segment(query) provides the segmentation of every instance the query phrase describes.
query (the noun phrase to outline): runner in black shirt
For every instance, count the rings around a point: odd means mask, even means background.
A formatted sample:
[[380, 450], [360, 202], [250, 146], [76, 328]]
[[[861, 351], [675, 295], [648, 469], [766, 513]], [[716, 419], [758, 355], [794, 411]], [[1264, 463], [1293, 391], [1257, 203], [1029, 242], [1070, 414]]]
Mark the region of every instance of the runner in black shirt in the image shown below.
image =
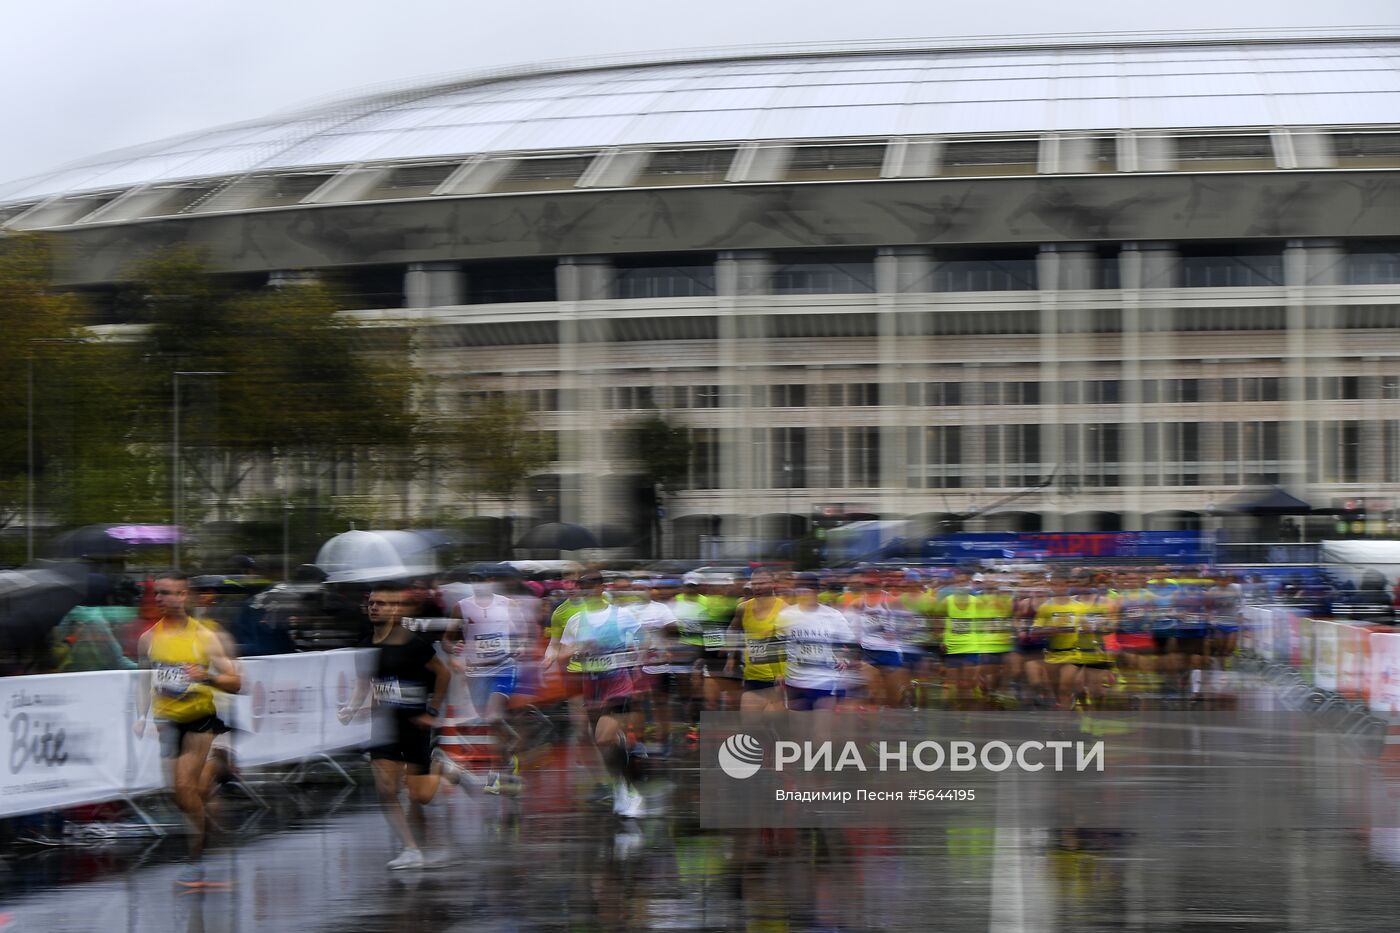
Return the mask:
[[[433, 643], [401, 626], [405, 613], [417, 605], [406, 586], [382, 584], [372, 589], [366, 606], [374, 630], [366, 646], [378, 649], [372, 682], [360, 684], [350, 704], [339, 712], [343, 722], [349, 722], [371, 691], [375, 708], [373, 742], [370, 752], [377, 788], [387, 820], [404, 845], [403, 851], [387, 865], [391, 869], [417, 868], [425, 865], [421, 845], [425, 838], [426, 822], [422, 808], [434, 798], [439, 778], [431, 772], [432, 731], [449, 684], [449, 670], [436, 655]], [[409, 803], [406, 814], [399, 800], [399, 790], [407, 784]]]

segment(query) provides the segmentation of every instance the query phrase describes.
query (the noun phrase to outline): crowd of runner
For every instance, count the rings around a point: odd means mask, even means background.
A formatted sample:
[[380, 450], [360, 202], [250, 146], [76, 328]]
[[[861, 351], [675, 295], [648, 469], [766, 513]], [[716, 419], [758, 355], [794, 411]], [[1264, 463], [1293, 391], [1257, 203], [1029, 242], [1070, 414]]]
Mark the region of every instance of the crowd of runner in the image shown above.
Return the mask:
[[[598, 777], [597, 799], [625, 819], [650, 815], [637, 777], [695, 745], [702, 711], [770, 712], [882, 707], [971, 710], [1093, 707], [1107, 710], [1203, 701], [1212, 673], [1228, 667], [1236, 650], [1248, 586], [1236, 577], [1166, 567], [1014, 572], [873, 568], [816, 574], [766, 569], [663, 577], [588, 569], [542, 586], [503, 564], [468, 582], [398, 581], [373, 585], [361, 603], [371, 629], [362, 646], [377, 650], [340, 718], [374, 717], [371, 764], [389, 824], [403, 846], [390, 869], [431, 866], [424, 812], [444, 780], [474, 792], [513, 797], [529, 792], [531, 760], [542, 744], [570, 746], [576, 770]], [[168, 739], [183, 807], [192, 817], [210, 788], [202, 765], [220, 725], [206, 697], [210, 687], [236, 689], [236, 667], [183, 616], [187, 584], [175, 575], [157, 581], [170, 605], [144, 650], [147, 666], [179, 675], [155, 678], [156, 716]], [[469, 759], [443, 736], [464, 723], [473, 724], [495, 746], [486, 758]]]

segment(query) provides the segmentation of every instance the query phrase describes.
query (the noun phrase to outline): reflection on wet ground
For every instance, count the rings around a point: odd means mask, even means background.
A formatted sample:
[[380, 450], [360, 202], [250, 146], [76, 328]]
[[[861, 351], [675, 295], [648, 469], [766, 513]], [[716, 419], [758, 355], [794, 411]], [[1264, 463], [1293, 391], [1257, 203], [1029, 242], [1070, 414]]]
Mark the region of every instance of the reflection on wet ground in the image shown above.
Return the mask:
[[1063, 931], [1376, 930], [1393, 928], [1400, 913], [1400, 834], [1392, 830], [1187, 830], [1167, 824], [1126, 830], [1061, 830], [978, 823], [951, 813], [943, 826], [881, 829], [704, 831], [698, 826], [695, 771], [680, 767], [650, 782], [650, 796], [664, 815], [626, 822], [587, 802], [593, 783], [574, 754], [562, 751], [535, 774], [517, 813], [512, 802], [446, 789], [428, 811], [450, 861], [441, 869], [390, 873], [383, 866], [393, 854], [388, 831], [368, 787], [264, 788], [273, 807], [264, 811], [230, 797], [223, 807], [224, 843], [210, 858], [212, 874], [228, 878], [230, 887], [188, 894], [173, 886], [183, 843], [132, 840], [48, 849], [20, 845], [5, 854], [0, 880], [0, 931], [260, 931], [753, 930], [922, 930]]

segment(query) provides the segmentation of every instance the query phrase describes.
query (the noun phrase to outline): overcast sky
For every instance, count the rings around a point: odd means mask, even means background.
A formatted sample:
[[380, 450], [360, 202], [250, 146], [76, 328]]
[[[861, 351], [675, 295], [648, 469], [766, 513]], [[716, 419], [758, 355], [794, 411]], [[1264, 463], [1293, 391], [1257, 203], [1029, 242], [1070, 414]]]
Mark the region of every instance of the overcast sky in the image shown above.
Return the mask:
[[38, 173], [94, 153], [261, 115], [350, 91], [550, 59], [660, 52], [667, 49], [819, 41], [1195, 29], [1370, 26], [1400, 25], [1400, 1], [1386, 0], [1204, 0], [1053, 2], [1030, 0], [972, 3], [929, 0], [858, 0], [848, 3], [811, 0], [718, 0], [673, 4], [651, 0], [519, 0], [501, 3], [474, 0], [43, 0], [0, 0], [0, 33], [5, 39], [0, 71], [4, 91], [0, 98], [0, 182]]

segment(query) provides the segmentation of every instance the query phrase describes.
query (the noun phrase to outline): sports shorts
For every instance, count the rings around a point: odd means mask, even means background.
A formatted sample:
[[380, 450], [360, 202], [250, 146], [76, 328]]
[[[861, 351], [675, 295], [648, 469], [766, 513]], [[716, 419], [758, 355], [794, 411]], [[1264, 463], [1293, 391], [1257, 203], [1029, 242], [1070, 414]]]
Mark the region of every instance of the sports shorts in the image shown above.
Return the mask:
[[371, 760], [386, 760], [404, 763], [419, 773], [428, 773], [433, 745], [433, 730], [414, 721], [426, 713], [423, 709], [410, 709], [382, 707], [375, 711], [374, 743], [369, 750]]
[[187, 734], [198, 733], [211, 733], [216, 736], [226, 733], [230, 729], [215, 715], [210, 715], [187, 721], [177, 721], [160, 719], [156, 720], [160, 745], [160, 753], [163, 758], [177, 758], [183, 749], [184, 738]]

